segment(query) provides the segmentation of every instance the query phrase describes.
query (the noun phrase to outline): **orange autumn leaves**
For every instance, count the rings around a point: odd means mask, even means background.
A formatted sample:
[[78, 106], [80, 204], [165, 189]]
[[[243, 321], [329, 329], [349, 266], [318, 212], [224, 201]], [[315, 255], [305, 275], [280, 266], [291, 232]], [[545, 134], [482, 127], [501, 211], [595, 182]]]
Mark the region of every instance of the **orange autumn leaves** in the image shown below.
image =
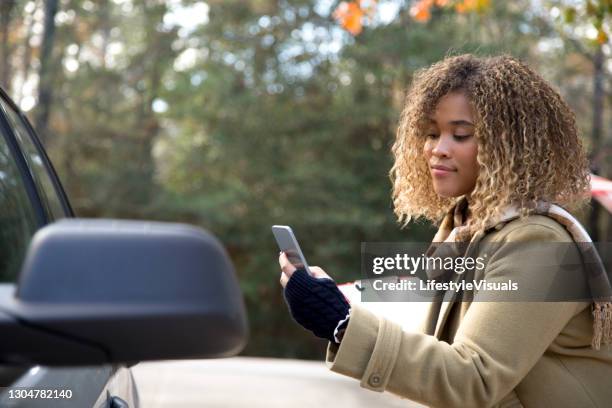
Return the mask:
[[[562, 6], [564, 25], [574, 26], [575, 21], [590, 22], [597, 31], [597, 35], [594, 41], [601, 45], [610, 42], [609, 27], [604, 23], [612, 14], [612, 0], [588, 0], [584, 2], [579, 2], [575, 4]], [[334, 19], [345, 29], [355, 36], [361, 33], [364, 25], [375, 15], [377, 0], [353, 0], [351, 1], [341, 1], [333, 13]], [[453, 8], [458, 14], [472, 13], [483, 13], [491, 7], [491, 0], [413, 0], [409, 11], [413, 19], [419, 22], [428, 22], [431, 18], [433, 7], [444, 8]]]
[[[345, 29], [355, 36], [362, 32], [363, 26], [365, 20], [372, 17], [375, 11], [377, 2], [374, 0], [356, 0], [352, 1], [343, 1], [338, 5], [333, 14], [334, 19]], [[431, 11], [432, 7], [446, 7], [453, 6], [457, 13], [465, 13], [474, 11], [481, 12], [487, 9], [490, 4], [490, 0], [419, 0], [410, 8], [410, 14], [416, 21], [425, 22], [431, 18]]]
[[454, 7], [456, 12], [462, 14], [475, 11], [478, 12], [484, 12], [490, 5], [490, 0], [463, 0], [459, 1], [441, 0], [419, 0], [411, 7], [410, 12], [411, 16], [417, 21], [424, 22], [428, 21], [431, 17], [431, 10], [433, 6], [440, 7]]
[[368, 1], [359, 0], [347, 2], [343, 0], [335, 10], [333, 14], [334, 19], [345, 29], [355, 36], [362, 32], [364, 19], [371, 17], [375, 11], [376, 5], [376, 1]]
[[490, 7], [490, 0], [462, 0], [458, 1], [444, 0], [418, 0], [410, 9], [410, 14], [416, 21], [425, 22], [431, 18], [431, 10], [433, 6], [440, 7], [454, 7], [455, 11], [460, 14], [471, 12], [484, 12]]

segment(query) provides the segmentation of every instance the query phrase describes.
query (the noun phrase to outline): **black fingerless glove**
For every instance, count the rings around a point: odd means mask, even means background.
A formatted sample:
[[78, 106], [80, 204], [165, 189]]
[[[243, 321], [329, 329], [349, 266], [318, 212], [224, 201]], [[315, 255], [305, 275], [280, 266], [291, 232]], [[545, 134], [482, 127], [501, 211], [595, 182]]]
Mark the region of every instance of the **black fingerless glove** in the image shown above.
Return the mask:
[[326, 278], [315, 278], [309, 275], [305, 269], [301, 268], [295, 271], [287, 283], [284, 292], [284, 296], [293, 318], [301, 325], [312, 332], [318, 337], [324, 338], [337, 343], [335, 329], [344, 329], [347, 325], [350, 306], [333, 280]]

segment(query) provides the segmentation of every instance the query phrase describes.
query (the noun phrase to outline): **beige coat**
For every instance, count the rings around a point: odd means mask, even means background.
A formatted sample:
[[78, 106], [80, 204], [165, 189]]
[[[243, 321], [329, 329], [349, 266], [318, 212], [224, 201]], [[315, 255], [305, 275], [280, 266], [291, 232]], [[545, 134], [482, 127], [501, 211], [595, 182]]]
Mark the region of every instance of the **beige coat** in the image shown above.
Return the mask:
[[[340, 346], [329, 343], [326, 361], [331, 370], [360, 380], [362, 387], [381, 392], [386, 390], [405, 398], [436, 407], [612, 407], [612, 348], [603, 346], [599, 352], [590, 348], [593, 321], [589, 304], [585, 302], [463, 302], [432, 304], [423, 332], [403, 332], [399, 325], [378, 317], [359, 305], [354, 305], [348, 327]], [[572, 238], [561, 224], [545, 216], [533, 215], [526, 218], [514, 220], [487, 235], [482, 242], [572, 242]], [[484, 273], [488, 282], [514, 280], [524, 288], [545, 281], [527, 257], [515, 252], [493, 254]], [[584, 275], [576, 274], [574, 282], [564, 282], [568, 285], [585, 285]], [[549, 259], [556, 259], [552, 252]]]

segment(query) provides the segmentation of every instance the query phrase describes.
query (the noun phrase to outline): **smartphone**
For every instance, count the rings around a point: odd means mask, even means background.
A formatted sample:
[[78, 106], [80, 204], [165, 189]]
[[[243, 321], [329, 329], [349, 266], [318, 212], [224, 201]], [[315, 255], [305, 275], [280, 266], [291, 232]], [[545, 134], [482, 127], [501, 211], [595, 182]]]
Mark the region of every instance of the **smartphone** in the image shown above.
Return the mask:
[[308, 267], [307, 263], [293, 232], [290, 226], [283, 225], [272, 225], [272, 231], [279, 247], [281, 251], [285, 252], [291, 264], [292, 264], [297, 268], [304, 268], [311, 275], [312, 275]]

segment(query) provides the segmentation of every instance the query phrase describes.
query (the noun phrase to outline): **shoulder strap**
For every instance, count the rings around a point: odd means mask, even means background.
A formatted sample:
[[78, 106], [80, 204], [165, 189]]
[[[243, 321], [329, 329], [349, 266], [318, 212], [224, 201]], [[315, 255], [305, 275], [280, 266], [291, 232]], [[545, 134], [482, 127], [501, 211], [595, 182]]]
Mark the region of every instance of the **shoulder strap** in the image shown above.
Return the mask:
[[599, 349], [602, 343], [607, 345], [612, 344], [612, 287], [603, 262], [596, 248], [584, 227], [566, 210], [556, 204], [550, 204], [536, 210], [536, 213], [550, 217], [565, 227], [576, 244], [582, 258], [584, 268], [587, 274], [587, 279], [593, 301], [592, 306], [592, 314], [594, 319], [593, 328], [592, 348]]
[[[592, 348], [598, 350], [602, 344], [612, 345], [612, 287], [603, 262], [589, 235], [582, 225], [566, 210], [560, 206], [552, 203], [540, 202], [532, 213], [549, 217], [563, 226], [568, 232], [579, 250], [587, 276], [587, 280], [593, 301], [591, 308], [593, 319], [593, 329]], [[508, 208], [499, 221], [489, 229], [500, 229], [509, 222], [520, 217], [516, 207]]]

